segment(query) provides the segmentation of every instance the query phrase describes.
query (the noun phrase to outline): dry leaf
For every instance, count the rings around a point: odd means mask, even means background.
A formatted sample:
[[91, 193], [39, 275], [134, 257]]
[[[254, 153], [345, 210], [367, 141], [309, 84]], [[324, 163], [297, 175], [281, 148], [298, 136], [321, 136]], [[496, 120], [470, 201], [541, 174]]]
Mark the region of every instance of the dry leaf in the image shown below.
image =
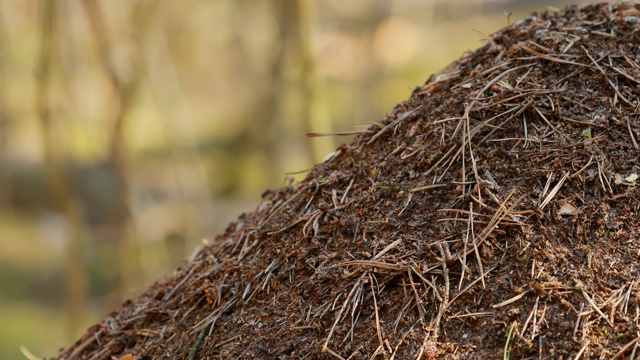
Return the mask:
[[577, 211], [577, 209], [575, 207], [568, 203], [563, 203], [565, 204], [561, 205], [558, 211], [558, 215], [572, 215], [576, 213]]
[[640, 15], [640, 10], [639, 10], [635, 8], [632, 8], [628, 9], [622, 10], [622, 13], [625, 15]]
[[614, 178], [614, 182], [617, 186], [622, 184], [627, 185], [634, 185], [637, 183], [635, 182], [638, 178], [638, 174], [633, 173], [625, 178], [624, 178], [619, 174], [615, 174]]
[[624, 181], [621, 175], [617, 174], [615, 174], [614, 179], [614, 183], [617, 185], [623, 184], [624, 182]]
[[634, 182], [638, 179], [638, 175], [634, 173], [625, 178], [625, 181], [631, 183], [636, 183]]

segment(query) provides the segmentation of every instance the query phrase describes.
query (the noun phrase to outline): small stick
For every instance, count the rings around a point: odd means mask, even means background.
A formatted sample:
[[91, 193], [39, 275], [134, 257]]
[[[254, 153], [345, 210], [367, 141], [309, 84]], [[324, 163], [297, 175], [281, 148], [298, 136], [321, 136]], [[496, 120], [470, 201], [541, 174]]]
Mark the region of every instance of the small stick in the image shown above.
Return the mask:
[[341, 360], [347, 360], [335, 352], [330, 349], [325, 347], [324, 349], [323, 347], [323, 352], [327, 352], [331, 355], [332, 355], [337, 358]]
[[224, 341], [220, 342], [216, 344], [212, 347], [213, 349], [221, 347], [234, 341], [240, 337], [240, 335], [237, 335]]
[[627, 118], [626, 125], [627, 123], [627, 128], [632, 141], [635, 149], [637, 150], [639, 148], [637, 143], [633, 132], [631, 128], [629, 120]]
[[574, 359], [574, 360], [578, 360], [580, 357], [584, 352], [590, 344], [590, 340], [587, 340], [583, 347], [580, 350]]
[[397, 119], [392, 122], [386, 126], [374, 135], [371, 138], [366, 144], [369, 145], [382, 135], [389, 129], [395, 126], [423, 107], [425, 105], [421, 105], [409, 111], [398, 115]]
[[[436, 297], [438, 301], [442, 301], [442, 299], [436, 286], [431, 282], [426, 279], [418, 270], [418, 265], [414, 263], [414, 266], [409, 269], [414, 273], [426, 284], [433, 290]], [[411, 280], [411, 271], [409, 274]]]
[[571, 61], [569, 60], [565, 60], [550, 56], [539, 53], [523, 45], [522, 44], [521, 48], [530, 53], [534, 55], [550, 61], [568, 64], [576, 65], [589, 68], [593, 68], [593, 67], [589, 65]]
[[355, 180], [355, 175], [351, 180], [344, 193], [340, 200], [340, 204], [344, 204], [344, 202], [348, 193], [352, 187]]
[[[532, 319], [536, 315], [539, 302], [539, 296], [538, 296], [531, 312], [526, 320], [520, 333], [520, 337], [523, 337], [525, 333], [529, 323]], [[531, 333], [535, 333], [535, 328], [533, 328]]]
[[611, 326], [613, 326], [613, 325], [610, 321], [599, 308], [596, 304], [582, 288], [581, 290], [583, 295], [587, 301], [596, 312]]
[[382, 338], [382, 333], [380, 327], [380, 321], [378, 311], [377, 302], [375, 294], [375, 290], [371, 273], [368, 273], [371, 289], [373, 298], [376, 326], [377, 333], [378, 339], [380, 342], [380, 346], [383, 350], [384, 352], [384, 342]]
[[633, 107], [634, 105], [620, 93], [617, 87], [615, 86], [606, 73], [593, 57], [591, 57], [591, 56], [585, 47], [581, 46], [581, 47], [589, 59], [593, 62], [596, 67], [605, 77], [607, 81], [612, 88], [615, 92], [624, 102]]
[[379, 253], [373, 258], [373, 260], [377, 260], [381, 257], [386, 253], [398, 245], [404, 239], [400, 238], [390, 244], [386, 247]]
[[334, 265], [327, 267], [328, 269], [332, 268], [348, 266], [357, 265], [368, 267], [387, 269], [392, 270], [403, 271], [407, 268], [399, 264], [394, 264], [377, 261], [369, 260], [354, 260], [352, 261], [347, 261]]
[[502, 307], [508, 305], [517, 301], [526, 295], [529, 291], [526, 291], [513, 297], [507, 300], [497, 304], [492, 305], [492, 308], [497, 308]]
[[478, 317], [489, 316], [493, 316], [496, 314], [493, 312], [476, 312], [474, 313], [469, 313], [458, 315], [453, 315], [448, 317], [448, 319], [460, 319], [470, 317], [474, 317], [472, 318]]
[[334, 353], [328, 348], [328, 344], [334, 332], [336, 327], [342, 316], [346, 308], [354, 294], [359, 287], [364, 284], [365, 280], [365, 274], [363, 274], [360, 279], [357, 280], [349, 294], [345, 300], [341, 309], [336, 317], [336, 319], [332, 327], [322, 348], [322, 352], [328, 352], [333, 355], [339, 357], [337, 358], [344, 359], [338, 355]]
[[445, 184], [430, 184], [432, 185], [419, 186], [411, 189], [410, 192], [416, 192], [431, 189], [436, 188], [448, 186]]
[[436, 339], [438, 338], [440, 325], [441, 320], [448, 306], [449, 302], [450, 285], [448, 269], [447, 264], [448, 258], [447, 253], [444, 248], [442, 244], [439, 244], [439, 248], [441, 255], [443, 259], [441, 263], [445, 285], [445, 290], [443, 294], [443, 299], [439, 307], [438, 313], [432, 323], [433, 338]]
[[577, 334], [582, 316], [583, 316], [584, 304], [583, 302], [581, 305], [581, 307], [577, 315], [578, 315], [574, 329], [573, 336], [574, 340], [575, 339], [577, 338]]
[[410, 283], [410, 285], [413, 291], [415, 298], [416, 303], [420, 317], [420, 321], [423, 322], [424, 320], [425, 310], [419, 295], [416, 288], [415, 287], [411, 273], [410, 269], [408, 272]]
[[203, 328], [200, 332], [196, 341], [192, 348], [190, 350], [188, 356], [188, 360], [193, 360], [206, 334], [206, 328]]
[[569, 172], [567, 171], [556, 185], [546, 197], [543, 202], [542, 202], [538, 208], [539, 210], [543, 210], [558, 192], [563, 184], [567, 178], [569, 174]]
[[[466, 142], [468, 146], [469, 154], [471, 159], [473, 172], [477, 183], [480, 184], [480, 178], [478, 174], [477, 166], [474, 155], [472, 145], [472, 140], [470, 132], [471, 132], [470, 124], [469, 113], [470, 108], [468, 104], [465, 104], [465, 109], [464, 118], [465, 122], [467, 139]], [[480, 186], [478, 186], [478, 199], [482, 202], [482, 198]], [[463, 146], [465, 141], [463, 139]], [[464, 166], [464, 161], [463, 164]]]
[[[460, 291], [455, 295], [453, 297], [448, 303], [447, 306], [451, 306], [451, 305], [456, 299], [467, 291], [474, 285], [482, 279], [478, 278], [472, 282], [465, 287], [466, 288]], [[498, 267], [493, 267], [486, 272], [485, 275], [489, 274], [489, 273], [497, 268]]]
[[338, 132], [330, 133], [314, 132], [305, 134], [306, 137], [310, 137], [311, 138], [315, 137], [332, 136], [345, 136], [356, 135], [364, 133], [370, 133], [373, 131], [369, 130], [356, 130], [352, 131]]
[[[640, 339], [640, 337], [638, 337], [633, 340], [620, 349], [620, 351], [613, 356], [612, 359], [615, 359], [619, 357], [622, 358], [622, 356], [626, 350], [630, 348], [632, 346], [634, 346], [634, 350], [637, 345]], [[629, 358], [632, 359], [633, 359], [633, 357]]]
[[408, 207], [412, 200], [413, 196], [413, 192], [409, 192], [406, 203], [405, 204], [401, 210], [398, 214], [398, 216], [402, 215], [404, 212]]
[[570, 176], [573, 177], [574, 177], [583, 171], [592, 163], [594, 156], [592, 155], [587, 164], [584, 166], [579, 170]]
[[538, 107], [534, 105], [534, 108], [535, 110], [547, 124], [552, 130], [562, 137], [564, 137], [566, 140], [571, 141], [571, 138], [566, 135], [562, 133], [554, 127], [544, 115], [538, 108]]
[[462, 288], [463, 280], [464, 282], [465, 271], [467, 268], [466, 258], [467, 258], [466, 250], [467, 250], [469, 236], [473, 227], [473, 204], [471, 201], [468, 206], [470, 206], [469, 215], [467, 223], [467, 229], [466, 233], [463, 238], [464, 248], [462, 260], [462, 266], [460, 278], [458, 286], [458, 289]]

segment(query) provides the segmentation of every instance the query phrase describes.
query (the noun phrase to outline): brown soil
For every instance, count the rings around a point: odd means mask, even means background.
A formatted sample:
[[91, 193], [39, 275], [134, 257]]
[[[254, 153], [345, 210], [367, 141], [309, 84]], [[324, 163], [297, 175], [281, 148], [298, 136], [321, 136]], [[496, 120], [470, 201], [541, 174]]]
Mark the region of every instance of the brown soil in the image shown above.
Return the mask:
[[372, 126], [311, 171], [304, 181], [264, 195], [265, 200], [253, 213], [240, 216], [213, 245], [204, 248], [170, 278], [162, 280], [91, 328], [73, 345], [59, 353], [58, 358], [97, 359], [125, 358], [150, 359], [500, 359], [634, 358], [639, 356], [640, 310], [640, 218], [639, 183], [640, 92], [640, 11], [633, 7], [621, 8], [598, 5], [551, 14], [535, 14], [492, 35], [485, 46], [462, 57], [414, 91], [410, 99], [396, 106], [381, 123]]

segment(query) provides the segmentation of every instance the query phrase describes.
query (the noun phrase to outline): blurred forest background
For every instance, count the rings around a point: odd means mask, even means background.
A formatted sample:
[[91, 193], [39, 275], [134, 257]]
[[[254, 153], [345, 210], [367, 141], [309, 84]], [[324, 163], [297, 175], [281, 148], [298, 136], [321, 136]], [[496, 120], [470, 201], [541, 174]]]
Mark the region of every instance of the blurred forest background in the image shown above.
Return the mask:
[[550, 5], [560, 9], [571, 1], [447, 0], [193, 0], [173, 1], [151, 0], [2, 0], [0, 10], [0, 359], [20, 359], [20, 345], [40, 356], [50, 356], [125, 300], [139, 294], [158, 277], [171, 274], [206, 238], [210, 241], [241, 213], [254, 210], [263, 191], [304, 177], [306, 171], [349, 138], [331, 136], [308, 139], [305, 133], [349, 131], [383, 118], [394, 104], [410, 96], [411, 90], [467, 51], [482, 46], [491, 33], [535, 10], [544, 11]]

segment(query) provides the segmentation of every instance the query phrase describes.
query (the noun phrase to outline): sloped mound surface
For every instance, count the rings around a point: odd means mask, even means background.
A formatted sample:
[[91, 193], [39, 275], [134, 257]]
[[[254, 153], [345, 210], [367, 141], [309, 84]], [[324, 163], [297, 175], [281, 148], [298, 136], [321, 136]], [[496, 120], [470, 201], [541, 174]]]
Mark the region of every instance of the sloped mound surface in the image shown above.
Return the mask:
[[168, 279], [162, 280], [87, 331], [83, 338], [59, 353], [58, 358], [118, 358], [130, 354], [139, 359], [431, 359], [435, 358], [472, 359], [519, 358], [603, 358], [640, 356], [637, 343], [640, 329], [640, 239], [639, 160], [640, 18], [636, 9], [598, 5], [551, 14], [534, 15], [493, 35], [484, 47], [466, 55], [416, 89], [409, 100], [396, 106], [380, 124], [376, 124], [311, 171], [303, 182], [265, 194], [265, 201], [252, 213], [243, 216]]

